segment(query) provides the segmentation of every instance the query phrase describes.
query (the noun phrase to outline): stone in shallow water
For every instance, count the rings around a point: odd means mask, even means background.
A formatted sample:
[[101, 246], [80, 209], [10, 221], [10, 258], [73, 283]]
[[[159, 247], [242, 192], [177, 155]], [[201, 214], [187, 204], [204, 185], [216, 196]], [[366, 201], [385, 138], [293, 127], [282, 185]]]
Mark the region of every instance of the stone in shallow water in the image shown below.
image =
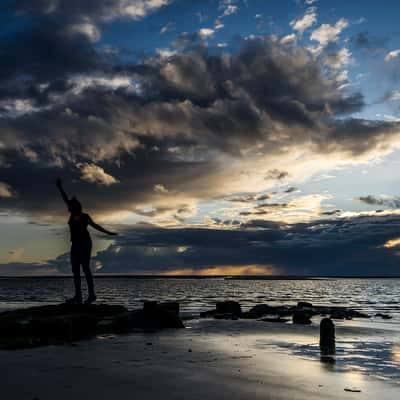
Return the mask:
[[234, 301], [224, 301], [222, 302], [218, 302], [216, 305], [216, 314], [232, 314], [238, 317], [240, 317], [242, 313], [241, 306], [238, 302]]
[[297, 307], [300, 308], [311, 308], [313, 307], [312, 303], [301, 301], [299, 303], [298, 301]]
[[311, 317], [312, 315], [306, 311], [296, 310], [293, 314], [292, 320], [294, 324], [311, 324]]

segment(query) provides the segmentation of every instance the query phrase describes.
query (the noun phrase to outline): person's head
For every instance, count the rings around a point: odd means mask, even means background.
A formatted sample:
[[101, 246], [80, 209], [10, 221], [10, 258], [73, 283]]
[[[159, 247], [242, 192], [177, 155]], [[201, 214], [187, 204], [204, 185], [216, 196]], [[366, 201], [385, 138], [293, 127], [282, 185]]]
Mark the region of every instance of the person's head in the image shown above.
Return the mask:
[[70, 199], [68, 206], [70, 213], [74, 215], [78, 215], [82, 213], [82, 206], [80, 202], [78, 201], [76, 197], [72, 197], [74, 198]]

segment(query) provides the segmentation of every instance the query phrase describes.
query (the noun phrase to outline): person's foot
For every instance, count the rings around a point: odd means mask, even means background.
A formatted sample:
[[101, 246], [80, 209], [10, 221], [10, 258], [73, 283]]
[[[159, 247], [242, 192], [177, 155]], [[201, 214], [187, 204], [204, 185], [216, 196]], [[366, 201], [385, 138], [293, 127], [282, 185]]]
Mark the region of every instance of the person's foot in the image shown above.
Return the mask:
[[65, 303], [70, 304], [82, 304], [82, 297], [78, 296], [73, 296], [75, 297], [66, 300]]
[[89, 295], [87, 299], [85, 300], [84, 304], [90, 304], [96, 301], [96, 296], [94, 295]]

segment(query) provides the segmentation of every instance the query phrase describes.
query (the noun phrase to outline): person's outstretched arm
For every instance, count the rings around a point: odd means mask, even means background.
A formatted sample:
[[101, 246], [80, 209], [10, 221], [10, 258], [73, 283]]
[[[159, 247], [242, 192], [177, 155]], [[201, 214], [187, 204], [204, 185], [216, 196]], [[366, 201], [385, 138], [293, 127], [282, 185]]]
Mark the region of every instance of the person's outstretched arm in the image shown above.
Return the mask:
[[107, 230], [101, 226], [97, 224], [92, 220], [90, 216], [88, 216], [89, 220], [89, 225], [93, 227], [95, 229], [106, 234], [111, 235], [117, 235], [117, 233], [113, 232]]
[[58, 178], [56, 182], [56, 186], [57, 186], [64, 201], [67, 205], [67, 207], [69, 203], [69, 199], [67, 195], [62, 186], [62, 182], [61, 179]]

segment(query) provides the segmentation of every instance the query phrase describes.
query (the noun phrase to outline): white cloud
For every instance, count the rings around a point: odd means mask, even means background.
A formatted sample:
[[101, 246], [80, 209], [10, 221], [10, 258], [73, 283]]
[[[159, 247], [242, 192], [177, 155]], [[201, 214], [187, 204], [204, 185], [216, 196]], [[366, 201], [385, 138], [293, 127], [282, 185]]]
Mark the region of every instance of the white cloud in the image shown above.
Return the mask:
[[336, 76], [336, 81], [343, 84], [339, 88], [339, 89], [345, 87], [343, 86], [347, 86], [348, 80], [349, 82], [348, 71], [346, 70], [341, 70]]
[[17, 117], [21, 115], [32, 113], [40, 110], [40, 108], [34, 106], [33, 102], [28, 99], [8, 99], [0, 101], [0, 116], [4, 115], [10, 117]]
[[317, 2], [319, 0], [305, 0], [305, 2], [307, 5], [311, 5]]
[[400, 101], [400, 90], [393, 90], [386, 96], [385, 100], [392, 101]]
[[154, 186], [153, 191], [156, 193], [161, 194], [165, 194], [169, 192], [167, 188], [163, 185], [162, 184], [158, 184]]
[[352, 53], [346, 48], [342, 48], [342, 49], [335, 53], [330, 54], [325, 58], [324, 63], [326, 65], [334, 69], [339, 69], [346, 65], [350, 63]]
[[86, 89], [91, 87], [100, 86], [106, 88], [112, 89], [125, 88], [129, 88], [134, 89], [134, 85], [135, 86], [130, 78], [122, 75], [118, 76], [118, 75], [111, 77], [89, 76], [80, 76], [76, 76], [72, 78], [68, 81], [72, 86], [71, 91], [73, 95], [77, 95]]
[[164, 6], [168, 4], [171, 0], [120, 0], [118, 6], [113, 10], [114, 12], [108, 17], [111, 19], [118, 17], [129, 17], [133, 19], [139, 19], [145, 17], [148, 13]]
[[317, 22], [317, 14], [315, 11], [315, 7], [310, 7], [307, 11], [305, 15], [301, 18], [296, 19], [291, 21], [290, 25], [294, 31], [295, 30], [302, 34], [305, 30], [309, 28]]
[[328, 44], [332, 42], [336, 42], [340, 34], [344, 29], [348, 27], [348, 21], [342, 17], [341, 19], [337, 21], [335, 25], [326, 24], [322, 24], [320, 27], [313, 31], [310, 38], [314, 40], [319, 42], [320, 46], [324, 47]]
[[238, 9], [239, 8], [235, 5], [227, 5], [225, 8], [223, 13], [221, 17], [224, 17], [237, 13]]
[[400, 49], [395, 50], [391, 51], [385, 56], [385, 61], [388, 62], [397, 58], [400, 56]]
[[92, 163], [82, 163], [77, 165], [81, 172], [82, 173], [81, 178], [86, 181], [91, 183], [95, 183], [99, 185], [109, 186], [115, 184], [119, 182], [117, 179], [110, 175], [105, 172], [104, 169]]
[[385, 114], [382, 116], [385, 121], [394, 122], [400, 122], [400, 117], [386, 114]]
[[215, 30], [210, 28], [201, 28], [198, 32], [199, 35], [203, 38], [207, 38], [213, 36], [213, 35], [215, 32]]
[[13, 192], [11, 186], [3, 182], [0, 182], [0, 198], [9, 198], [13, 197]]
[[73, 24], [68, 26], [66, 30], [66, 34], [71, 36], [78, 35], [83, 35], [87, 37], [91, 42], [97, 42], [100, 38], [101, 35], [99, 30], [98, 29], [94, 24], [90, 23], [79, 23], [77, 24]]
[[157, 48], [156, 51], [157, 55], [161, 58], [169, 58], [177, 54], [177, 52], [176, 50], [172, 50], [168, 48], [161, 49]]
[[164, 34], [175, 30], [175, 23], [171, 22], [168, 23], [164, 26], [161, 28], [160, 33], [160, 34]]
[[285, 36], [280, 40], [281, 45], [282, 44], [287, 44], [292, 43], [296, 41], [296, 35], [294, 34], [290, 34]]

